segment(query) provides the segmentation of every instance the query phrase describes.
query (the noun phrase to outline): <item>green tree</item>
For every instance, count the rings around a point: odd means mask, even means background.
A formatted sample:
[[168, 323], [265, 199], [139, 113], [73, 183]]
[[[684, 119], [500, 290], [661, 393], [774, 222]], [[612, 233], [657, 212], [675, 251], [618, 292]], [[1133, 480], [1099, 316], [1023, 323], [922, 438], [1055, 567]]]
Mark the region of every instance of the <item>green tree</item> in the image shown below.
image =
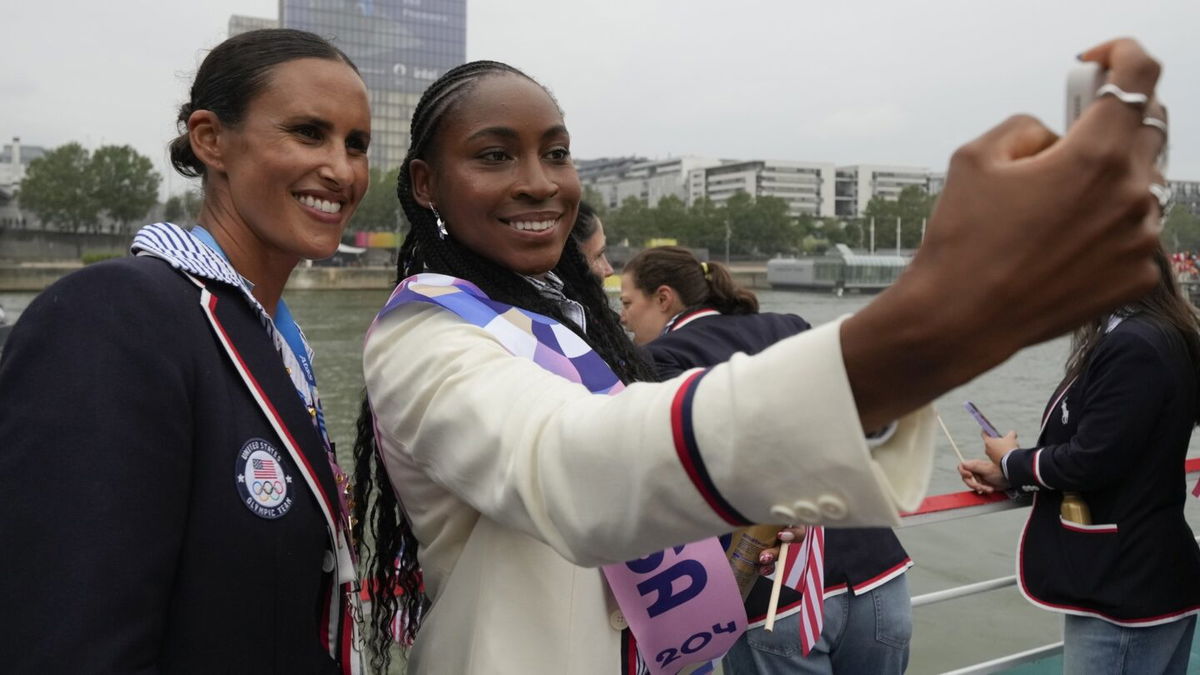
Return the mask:
[[1164, 220], [1161, 236], [1164, 246], [1169, 252], [1188, 251], [1195, 251], [1200, 250], [1200, 218], [1191, 212], [1185, 204], [1174, 204]]
[[710, 255], [715, 257], [719, 253], [723, 256], [726, 228], [726, 217], [725, 210], [719, 205], [706, 197], [697, 200], [689, 207], [687, 225], [682, 239], [689, 247], [709, 249]]
[[870, 200], [863, 214], [864, 226], [869, 228], [871, 219], [875, 219], [876, 249], [895, 246], [895, 230], [898, 218], [901, 224], [901, 248], [915, 248], [920, 245], [922, 224], [926, 221], [931, 213], [936, 197], [929, 195], [921, 186], [908, 186], [903, 189], [896, 200], [890, 200], [877, 196]]
[[688, 224], [689, 218], [687, 207], [681, 199], [674, 195], [669, 195], [660, 199], [649, 215], [649, 229], [647, 233], [648, 237], [669, 238], [675, 239], [681, 243], [685, 241], [689, 228]]
[[388, 171], [373, 168], [369, 171], [370, 185], [359, 205], [348, 226], [351, 231], [379, 231], [396, 232], [401, 222], [401, 208], [396, 193], [396, 186], [399, 168]]
[[592, 186], [584, 186], [582, 197], [582, 201], [587, 202], [595, 211], [603, 223], [604, 221], [608, 211], [607, 202], [603, 195]]
[[202, 207], [202, 197], [200, 191], [195, 189], [189, 189], [183, 193], [169, 197], [164, 204], [163, 217], [166, 221], [181, 225], [197, 221]]
[[625, 241], [634, 246], [642, 246], [651, 235], [651, 225], [652, 213], [645, 201], [635, 197], [628, 197], [617, 209], [609, 211], [604, 221], [607, 239], [612, 243], [619, 243]]
[[183, 220], [184, 210], [182, 197], [176, 195], [172, 195], [164, 202], [163, 213], [163, 219], [168, 222], [177, 223]]
[[72, 142], [54, 149], [31, 161], [20, 185], [18, 197], [21, 207], [32, 212], [43, 222], [61, 229], [76, 232], [85, 227], [95, 225], [100, 209], [95, 199], [95, 193], [90, 170], [90, 153], [78, 143]]
[[790, 215], [788, 202], [782, 198], [771, 196], [762, 196], [753, 200], [751, 208], [751, 224], [753, 229], [748, 233], [747, 244], [750, 251], [759, 255], [770, 255], [782, 252], [791, 252], [795, 251], [801, 238], [796, 222]]
[[148, 158], [141, 155], [131, 145], [99, 147], [92, 155], [88, 168], [95, 204], [124, 230], [128, 223], [143, 217], [157, 202], [158, 189], [161, 178]]

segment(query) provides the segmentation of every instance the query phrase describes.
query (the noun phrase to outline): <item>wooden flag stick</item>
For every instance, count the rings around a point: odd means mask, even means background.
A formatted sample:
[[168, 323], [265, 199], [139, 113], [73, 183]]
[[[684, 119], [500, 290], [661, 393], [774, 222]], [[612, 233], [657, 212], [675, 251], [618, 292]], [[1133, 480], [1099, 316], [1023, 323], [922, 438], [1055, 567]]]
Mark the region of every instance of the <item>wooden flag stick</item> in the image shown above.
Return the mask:
[[784, 568], [783, 563], [787, 558], [790, 542], [783, 542], [780, 551], [776, 564], [776, 570], [765, 621], [764, 628], [767, 631], [773, 631], [776, 618], [778, 604], [784, 573]]
[[966, 462], [963, 456], [939, 414], [935, 413], [938, 422], [951, 445], [961, 464]]

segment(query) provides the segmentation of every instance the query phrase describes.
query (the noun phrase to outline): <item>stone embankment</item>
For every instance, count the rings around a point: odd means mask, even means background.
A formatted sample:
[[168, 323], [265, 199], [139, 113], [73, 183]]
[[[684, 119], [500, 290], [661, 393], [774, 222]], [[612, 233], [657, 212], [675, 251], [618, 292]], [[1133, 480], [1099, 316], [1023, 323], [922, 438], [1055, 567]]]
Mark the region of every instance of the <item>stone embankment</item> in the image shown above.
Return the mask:
[[[294, 269], [288, 284], [288, 289], [317, 290], [371, 290], [392, 288], [395, 277], [395, 269], [388, 267], [343, 267], [301, 266]], [[63, 276], [82, 267], [82, 263], [28, 263], [0, 264], [0, 292], [34, 292], [42, 290]], [[733, 264], [730, 269], [736, 282], [749, 288], [762, 289], [768, 288], [765, 264]], [[619, 280], [611, 278], [606, 286], [611, 289], [619, 289]]]

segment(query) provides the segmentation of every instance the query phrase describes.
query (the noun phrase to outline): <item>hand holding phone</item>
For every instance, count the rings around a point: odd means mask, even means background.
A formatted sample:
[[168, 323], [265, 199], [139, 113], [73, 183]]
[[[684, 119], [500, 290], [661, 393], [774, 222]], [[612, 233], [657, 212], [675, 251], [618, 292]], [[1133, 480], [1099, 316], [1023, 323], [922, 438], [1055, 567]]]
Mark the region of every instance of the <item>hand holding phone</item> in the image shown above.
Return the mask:
[[974, 418], [988, 436], [998, 439], [1002, 435], [979, 410], [972, 402], [966, 401], [963, 406], [969, 414]]
[[[1107, 71], [1095, 62], [1085, 62], [1077, 65], [1068, 72], [1066, 88], [1066, 101], [1065, 130], [1069, 130], [1073, 123], [1079, 119], [1085, 108], [1096, 100], [1098, 91], [1107, 81]], [[1164, 145], [1158, 157], [1157, 164], [1159, 171], [1165, 173], [1167, 169], [1168, 157], [1168, 147]], [[1166, 131], [1165, 124], [1162, 128], [1165, 135]]]

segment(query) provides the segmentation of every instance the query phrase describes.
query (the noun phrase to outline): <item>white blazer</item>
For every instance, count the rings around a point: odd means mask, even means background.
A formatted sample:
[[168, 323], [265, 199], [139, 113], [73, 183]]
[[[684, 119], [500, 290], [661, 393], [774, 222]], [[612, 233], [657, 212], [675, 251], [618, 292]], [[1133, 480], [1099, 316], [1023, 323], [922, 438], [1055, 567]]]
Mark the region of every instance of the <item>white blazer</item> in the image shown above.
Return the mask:
[[[688, 415], [671, 408], [690, 373], [665, 383], [638, 383], [615, 396], [595, 395], [524, 358], [512, 356], [493, 336], [439, 307], [415, 302], [392, 311], [369, 333], [364, 354], [366, 385], [378, 422], [379, 441], [389, 476], [413, 524], [427, 591], [433, 603], [409, 656], [409, 674], [516, 674], [619, 675], [620, 622], [598, 567], [734, 530], [713, 506], [715, 498], [748, 520], [765, 523], [824, 523], [840, 527], [898, 525], [898, 510], [915, 508], [926, 490], [932, 463], [934, 415], [928, 407], [899, 420], [897, 431], [881, 446], [868, 450], [842, 361], [838, 321], [787, 339], [755, 357], [736, 356], [696, 382]], [[688, 478], [672, 425], [693, 432], [695, 457], [711, 479], [707, 489]]]

